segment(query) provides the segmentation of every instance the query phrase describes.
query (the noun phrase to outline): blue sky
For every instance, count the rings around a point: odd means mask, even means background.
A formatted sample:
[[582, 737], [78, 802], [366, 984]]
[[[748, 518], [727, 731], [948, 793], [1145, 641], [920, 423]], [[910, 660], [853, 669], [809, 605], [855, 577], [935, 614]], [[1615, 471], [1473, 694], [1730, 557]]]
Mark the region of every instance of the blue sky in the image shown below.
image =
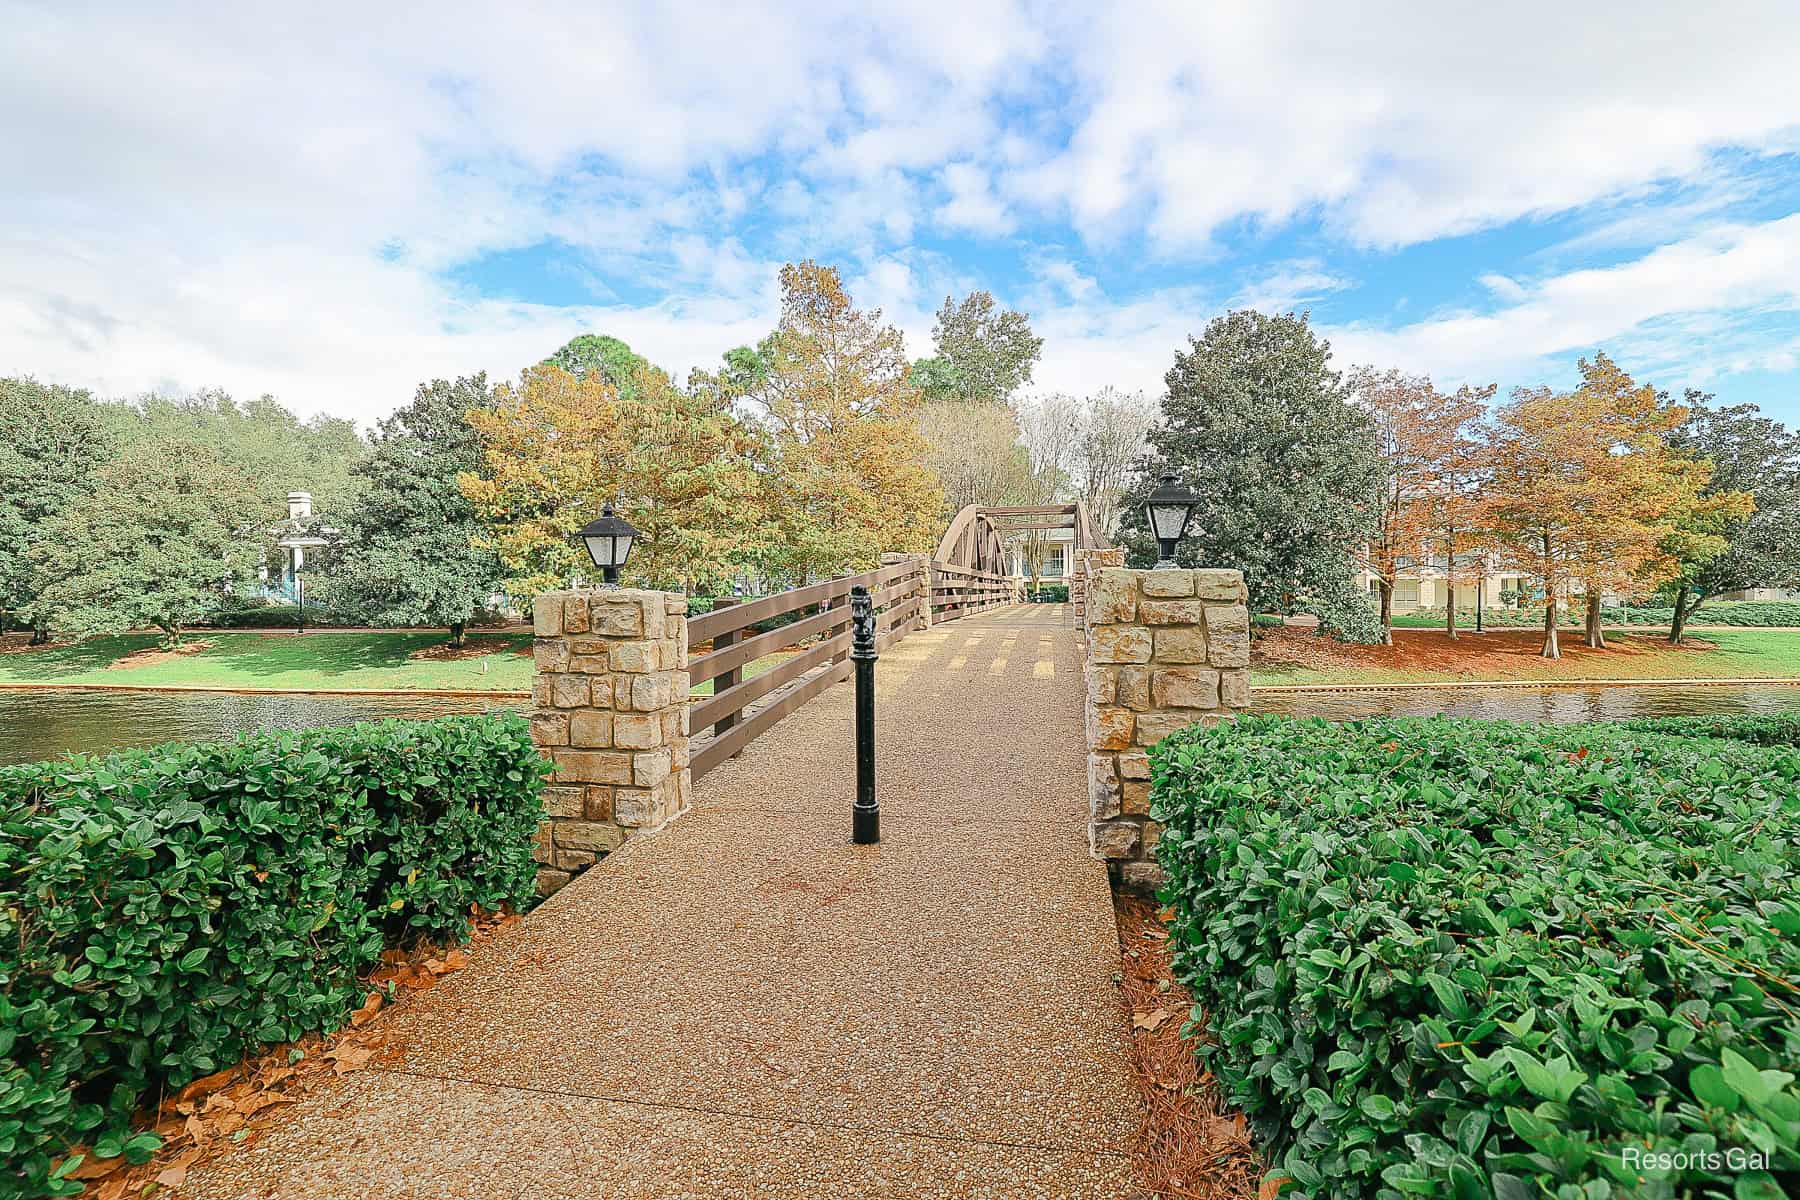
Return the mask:
[[367, 6], [141, 6], [0, 1], [0, 135], [23, 170], [0, 195], [0, 367], [116, 394], [217, 386], [370, 421], [405, 401], [418, 380], [481, 369], [508, 376], [579, 331], [611, 332], [677, 372], [706, 363], [771, 326], [781, 263], [807, 256], [840, 265], [859, 303], [881, 307], [924, 355], [936, 305], [977, 286], [1030, 313], [1046, 344], [1035, 386], [1079, 393], [1110, 385], [1156, 392], [1175, 348], [1228, 306], [1310, 310], [1344, 367], [1361, 361], [1430, 374], [1441, 383], [1568, 384], [1578, 357], [1604, 347], [1637, 375], [1676, 391], [1691, 385], [1800, 421], [1800, 14], [1783, 4], [1508, 5], [1478, 12], [1313, 4], [1088, 6], [963, 0], [901, 6], [550, 4], [502, 15], [479, 5], [370, 12]]

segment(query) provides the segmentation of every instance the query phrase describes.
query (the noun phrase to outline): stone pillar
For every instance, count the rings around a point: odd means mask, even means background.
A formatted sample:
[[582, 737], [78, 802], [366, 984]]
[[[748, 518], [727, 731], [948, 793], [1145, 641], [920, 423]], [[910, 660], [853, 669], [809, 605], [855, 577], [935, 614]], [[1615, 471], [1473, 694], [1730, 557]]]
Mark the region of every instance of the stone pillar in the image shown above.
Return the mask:
[[1070, 602], [1074, 607], [1078, 626], [1085, 627], [1086, 599], [1087, 586], [1095, 572], [1106, 567], [1124, 567], [1124, 548], [1080, 550], [1077, 570], [1070, 583]]
[[1136, 889], [1155, 888], [1164, 878], [1153, 853], [1163, 826], [1149, 817], [1149, 748], [1168, 734], [1199, 721], [1211, 722], [1248, 706], [1249, 625], [1245, 584], [1240, 571], [1209, 569], [1133, 570], [1098, 566], [1089, 575], [1086, 602], [1086, 723], [1090, 796], [1090, 849], [1093, 856], [1106, 860], [1116, 883]]
[[[919, 600], [919, 614], [913, 627], [917, 629], [927, 629], [931, 627], [929, 555], [886, 552], [880, 556], [879, 565], [883, 567], [911, 562], [917, 564], [918, 572], [915, 594]], [[896, 603], [902, 602], [897, 598]]]
[[690, 797], [686, 598], [679, 594], [629, 589], [586, 589], [539, 594], [533, 605], [535, 667], [531, 727], [534, 743], [557, 767], [544, 793], [546, 820], [539, 829], [536, 848], [539, 892], [547, 895], [634, 835], [655, 830], [687, 809]]

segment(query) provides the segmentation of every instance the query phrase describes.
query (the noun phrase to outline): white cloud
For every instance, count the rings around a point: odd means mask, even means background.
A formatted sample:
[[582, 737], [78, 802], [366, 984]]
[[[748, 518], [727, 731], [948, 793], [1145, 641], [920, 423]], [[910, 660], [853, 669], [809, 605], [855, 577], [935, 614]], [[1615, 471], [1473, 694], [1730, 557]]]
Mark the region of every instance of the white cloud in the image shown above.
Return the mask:
[[[1115, 279], [1133, 257], [1213, 264], [1220, 237], [1316, 220], [1336, 238], [1384, 248], [1586, 206], [1613, 218], [1561, 250], [1678, 240], [1611, 273], [1572, 271], [1531, 283], [1515, 264], [1492, 264], [1493, 311], [1339, 330], [1342, 343], [1417, 369], [1478, 374], [1604, 338], [1636, 336], [1649, 352], [1670, 353], [1679, 313], [1714, 313], [1724, 324], [1699, 370], [1790, 369], [1793, 337], [1733, 320], [1732, 307], [1791, 304], [1769, 262], [1793, 270], [1787, 226], [1713, 226], [1733, 180], [1716, 178], [1721, 148], [1764, 154], [1800, 149], [1800, 19], [1774, 1], [1719, 12], [1671, 1], [1637, 8], [1628, 22], [1595, 8], [1156, 4], [1105, 8], [996, 0], [939, 0], [887, 8], [771, 0], [705, 9], [634, 2], [545, 5], [523, 17], [460, 1], [418, 11], [369, 5], [0, 3], [0, 140], [17, 169], [0, 195], [0, 367], [118, 391], [214, 384], [371, 419], [405, 398], [419, 378], [483, 367], [507, 375], [581, 329], [606, 328], [678, 370], [763, 333], [775, 315], [774, 266], [785, 257], [837, 261], [917, 344], [943, 291], [1003, 285], [914, 247], [944, 235], [1016, 239], [1046, 357], [1040, 380], [1076, 392], [1108, 383], [1155, 389], [1173, 349], [1224, 302], [1297, 306], [1346, 286], [1343, 277], [1303, 258], [1249, 276], [1129, 290]], [[485, 253], [554, 241], [566, 243], [597, 294], [635, 300], [559, 309], [469, 295], [446, 272]], [[1615, 204], [1663, 181], [1700, 179], [1706, 190], [1660, 220]]]

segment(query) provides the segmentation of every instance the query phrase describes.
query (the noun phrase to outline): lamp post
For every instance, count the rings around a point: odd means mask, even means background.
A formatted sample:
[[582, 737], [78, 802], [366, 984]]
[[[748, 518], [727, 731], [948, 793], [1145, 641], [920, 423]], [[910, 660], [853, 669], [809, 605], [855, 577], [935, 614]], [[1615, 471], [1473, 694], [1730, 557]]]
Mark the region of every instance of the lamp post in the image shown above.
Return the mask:
[[593, 563], [601, 570], [604, 584], [616, 587], [619, 577], [619, 569], [625, 564], [639, 531], [622, 518], [615, 515], [611, 504], [605, 504], [600, 517], [591, 522], [579, 532]]
[[1145, 500], [1144, 509], [1151, 531], [1159, 545], [1159, 557], [1154, 569], [1167, 569], [1176, 567], [1175, 557], [1177, 544], [1187, 536], [1193, 513], [1201, 498], [1180, 484], [1177, 475], [1171, 472], [1163, 474], [1158, 486]]
[[852, 843], [862, 845], [879, 843], [879, 809], [875, 789], [874, 669], [876, 661], [876, 627], [872, 596], [864, 585], [856, 585], [851, 590], [852, 659], [855, 682], [854, 698], [857, 786], [853, 808]]

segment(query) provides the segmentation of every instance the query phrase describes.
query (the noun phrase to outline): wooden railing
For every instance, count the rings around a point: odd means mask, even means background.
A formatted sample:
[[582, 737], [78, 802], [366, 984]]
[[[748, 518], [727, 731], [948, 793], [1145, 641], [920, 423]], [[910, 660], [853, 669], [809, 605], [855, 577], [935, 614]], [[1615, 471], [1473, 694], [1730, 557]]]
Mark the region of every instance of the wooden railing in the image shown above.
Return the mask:
[[[691, 736], [696, 740], [690, 768], [696, 781], [821, 692], [850, 676], [850, 589], [858, 584], [870, 588], [875, 607], [878, 649], [921, 627], [922, 562], [914, 560], [717, 608], [687, 620], [689, 645], [712, 643], [712, 650], [689, 661], [690, 685], [714, 681], [714, 695], [692, 699], [689, 711]], [[812, 637], [812, 645], [753, 678], [743, 678], [743, 669], [752, 662]], [[763, 632], [750, 632], [755, 624], [810, 609], [801, 619]], [[701, 742], [702, 730], [711, 730], [711, 737]]]
[[934, 561], [930, 565], [930, 604], [933, 623], [951, 620], [1015, 602], [1018, 594], [1017, 582], [1007, 575], [971, 569]]

